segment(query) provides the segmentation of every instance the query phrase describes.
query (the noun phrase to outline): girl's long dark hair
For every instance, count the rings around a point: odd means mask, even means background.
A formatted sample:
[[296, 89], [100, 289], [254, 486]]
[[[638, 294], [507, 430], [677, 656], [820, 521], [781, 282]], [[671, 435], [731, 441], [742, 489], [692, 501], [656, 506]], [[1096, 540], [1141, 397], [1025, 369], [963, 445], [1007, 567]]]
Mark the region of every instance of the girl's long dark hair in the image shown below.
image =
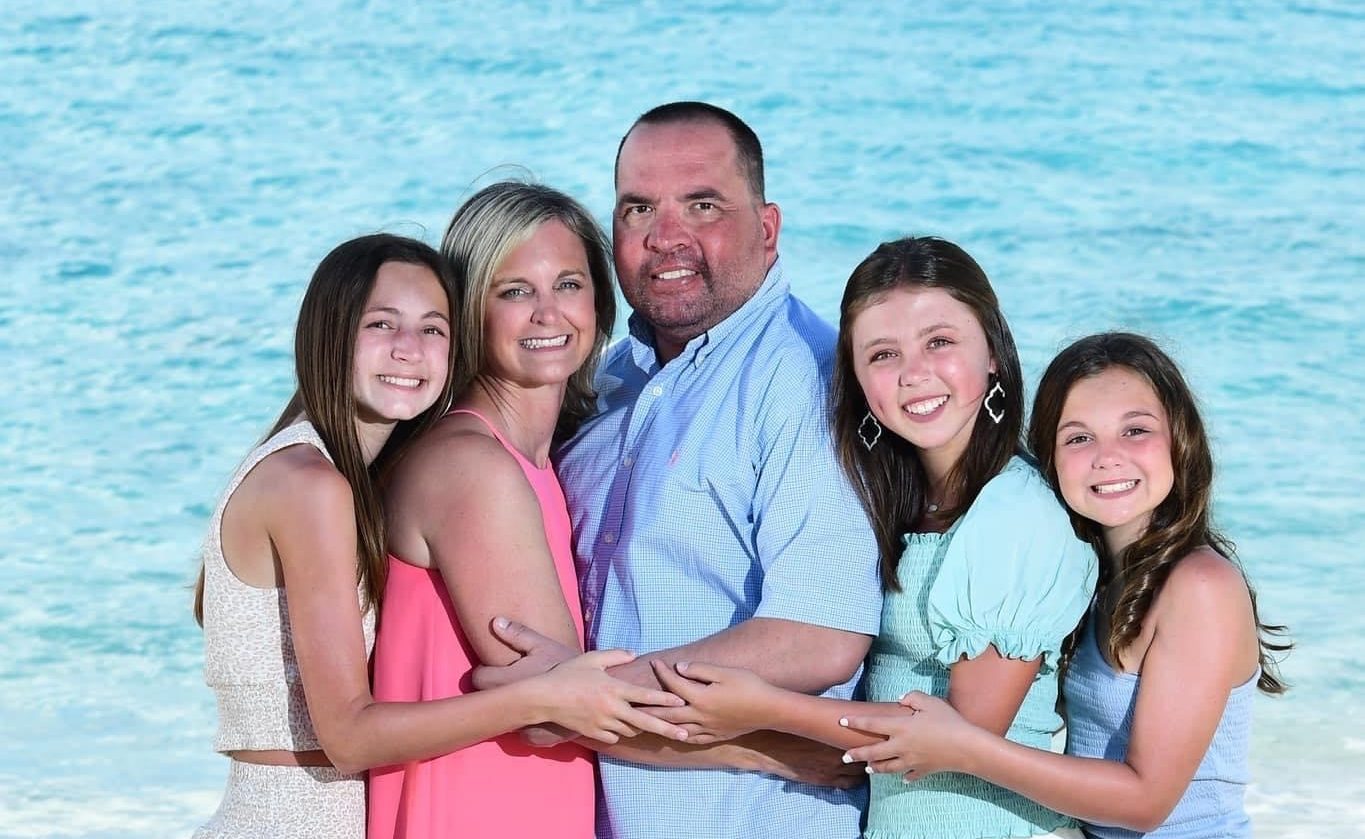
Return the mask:
[[882, 588], [900, 591], [896, 573], [904, 536], [927, 517], [929, 481], [916, 448], [896, 434], [883, 433], [870, 451], [859, 438], [859, 429], [870, 409], [855, 376], [851, 340], [853, 322], [859, 314], [895, 289], [942, 289], [972, 310], [985, 334], [996, 369], [995, 379], [1005, 392], [990, 403], [1005, 414], [999, 424], [978, 417], [963, 456], [947, 476], [945, 496], [954, 502], [935, 514], [938, 522], [951, 523], [968, 509], [986, 483], [994, 477], [1021, 448], [1023, 403], [1021, 371], [1014, 342], [988, 278], [975, 260], [956, 244], [935, 237], [909, 237], [882, 244], [852, 271], [841, 300], [839, 332], [831, 390], [831, 420], [838, 456], [871, 521], [879, 548]]
[[[1065, 349], [1051, 362], [1039, 385], [1029, 425], [1029, 441], [1042, 470], [1060, 498], [1055, 452], [1057, 430], [1068, 393], [1077, 382], [1118, 366], [1131, 371], [1149, 382], [1166, 412], [1171, 430], [1171, 453], [1174, 481], [1169, 496], [1154, 510], [1147, 531], [1117, 556], [1108, 554], [1101, 525], [1072, 512], [1074, 528], [1102, 557], [1097, 594], [1102, 604], [1117, 569], [1123, 585], [1114, 602], [1106, 644], [1110, 661], [1120, 661], [1120, 652], [1134, 642], [1153, 603], [1177, 562], [1192, 552], [1206, 545], [1238, 566], [1233, 545], [1210, 522], [1214, 468], [1210, 447], [1194, 396], [1173, 360], [1149, 339], [1130, 333], [1112, 332], [1085, 337]], [[1267, 635], [1284, 635], [1285, 626], [1262, 624], [1257, 612], [1254, 589], [1247, 583], [1258, 633], [1260, 666], [1259, 689], [1275, 695], [1286, 691], [1272, 653], [1289, 650], [1293, 644], [1273, 642]], [[1075, 646], [1074, 633], [1063, 658]]]
[[[309, 419], [321, 437], [338, 471], [346, 478], [352, 490], [357, 538], [357, 579], [365, 594], [365, 609], [378, 606], [387, 576], [384, 519], [377, 482], [408, 442], [441, 415], [450, 404], [450, 374], [436, 403], [416, 418], [398, 423], [378, 456], [367, 467], [356, 430], [356, 408], [352, 380], [354, 350], [363, 311], [381, 266], [389, 261], [426, 266], [438, 277], [451, 305], [452, 323], [456, 322], [456, 294], [445, 263], [433, 248], [413, 239], [387, 234], [375, 234], [352, 239], [336, 247], [319, 264], [303, 297], [295, 334], [295, 368], [298, 388], [262, 442], [300, 419]], [[194, 617], [203, 625], [204, 572], [201, 567], [194, 594]], [[452, 336], [448, 370], [455, 371], [456, 342]]]

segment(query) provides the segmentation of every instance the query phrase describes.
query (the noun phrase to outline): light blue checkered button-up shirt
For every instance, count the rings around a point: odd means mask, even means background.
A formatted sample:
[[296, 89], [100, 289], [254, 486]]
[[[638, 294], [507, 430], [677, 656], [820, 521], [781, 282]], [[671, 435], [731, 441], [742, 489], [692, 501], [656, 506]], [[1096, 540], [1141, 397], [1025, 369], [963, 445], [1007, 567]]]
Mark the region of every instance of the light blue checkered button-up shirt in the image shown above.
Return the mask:
[[[630, 336], [612, 347], [597, 378], [600, 413], [557, 453], [557, 464], [571, 512], [588, 641], [593, 648], [619, 647], [644, 652], [686, 644], [752, 617], [779, 618], [876, 635], [881, 607], [876, 545], [869, 524], [833, 453], [825, 410], [835, 331], [790, 294], [778, 262], [755, 295], [722, 323], [690, 342], [679, 356], [660, 369], [648, 326], [633, 316]], [[603, 837], [857, 837], [863, 794], [800, 784], [751, 772], [653, 768], [601, 756], [598, 834]], [[826, 695], [850, 697], [854, 679]]]

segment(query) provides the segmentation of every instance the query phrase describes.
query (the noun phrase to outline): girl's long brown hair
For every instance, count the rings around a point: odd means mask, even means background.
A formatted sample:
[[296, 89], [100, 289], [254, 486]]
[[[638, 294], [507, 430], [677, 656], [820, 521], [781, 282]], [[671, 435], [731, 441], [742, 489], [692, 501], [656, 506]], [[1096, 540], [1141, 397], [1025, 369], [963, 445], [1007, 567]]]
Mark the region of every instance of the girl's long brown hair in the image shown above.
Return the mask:
[[[1107, 646], [1110, 661], [1120, 661], [1120, 652], [1134, 642], [1153, 603], [1178, 561], [1205, 545], [1238, 565], [1233, 544], [1215, 529], [1210, 519], [1214, 469], [1210, 447], [1194, 396], [1173, 360], [1149, 339], [1130, 333], [1112, 332], [1085, 337], [1063, 350], [1049, 365], [1039, 385], [1029, 425], [1029, 441], [1043, 472], [1061, 499], [1056, 466], [1056, 434], [1066, 399], [1075, 383], [1118, 366], [1131, 371], [1149, 382], [1168, 416], [1171, 433], [1171, 453], [1174, 481], [1169, 496], [1153, 511], [1150, 524], [1142, 536], [1116, 556], [1108, 554], [1101, 525], [1071, 512], [1076, 533], [1092, 545], [1102, 560], [1097, 595], [1101, 604], [1117, 570], [1123, 583], [1112, 612]], [[1272, 653], [1291, 649], [1291, 642], [1276, 643], [1266, 636], [1285, 634], [1285, 626], [1263, 624], [1257, 614], [1255, 591], [1247, 582], [1257, 628], [1261, 671], [1257, 686], [1269, 695], [1286, 691]], [[1063, 655], [1066, 660], [1076, 644], [1074, 632]]]
[[1014, 341], [987, 276], [971, 256], [955, 244], [935, 237], [909, 237], [879, 245], [851, 274], [841, 300], [839, 332], [831, 389], [831, 420], [838, 456], [870, 519], [879, 546], [882, 588], [898, 592], [897, 567], [903, 546], [902, 536], [917, 527], [927, 514], [929, 482], [916, 448], [897, 435], [884, 432], [870, 451], [862, 442], [858, 431], [870, 409], [854, 373], [851, 339], [853, 320], [893, 289], [942, 289], [972, 310], [985, 334], [997, 370], [995, 376], [1005, 393], [991, 402], [993, 408], [1003, 409], [1004, 417], [998, 424], [978, 417], [964, 453], [947, 478], [945, 495], [955, 502], [935, 514], [940, 522], [951, 523], [968, 509], [982, 489], [1020, 449], [1023, 410], [1022, 377]]
[[[295, 334], [295, 368], [298, 388], [263, 440], [306, 417], [315, 427], [335, 465], [351, 486], [357, 536], [357, 579], [365, 594], [364, 608], [376, 607], [382, 596], [387, 573], [384, 519], [377, 482], [411, 439], [441, 415], [449, 405], [452, 376], [448, 375], [441, 395], [433, 406], [412, 420], [398, 423], [380, 453], [367, 467], [355, 427], [356, 410], [352, 381], [354, 350], [363, 311], [381, 266], [389, 261], [426, 266], [439, 278], [449, 300], [452, 324], [456, 321], [458, 295], [443, 260], [433, 248], [413, 239], [387, 234], [374, 234], [353, 239], [336, 247], [321, 261], [313, 275], [302, 302]], [[204, 571], [202, 566], [195, 586], [194, 613], [197, 622], [203, 623]], [[448, 369], [454, 372], [457, 343], [452, 336]]]

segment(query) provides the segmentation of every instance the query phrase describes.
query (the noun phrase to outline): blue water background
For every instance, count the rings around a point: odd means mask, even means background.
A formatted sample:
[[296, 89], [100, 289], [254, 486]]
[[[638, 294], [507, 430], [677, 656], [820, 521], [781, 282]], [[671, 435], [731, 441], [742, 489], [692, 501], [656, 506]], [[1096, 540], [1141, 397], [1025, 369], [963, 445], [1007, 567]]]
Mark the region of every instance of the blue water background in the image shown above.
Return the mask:
[[1283, 700], [1258, 700], [1250, 805], [1262, 836], [1353, 836], [1365, 827], [1365, 678], [1362, 674], [1365, 433], [1365, 340], [1361, 336], [1365, 211], [1365, 9], [1353, 2], [829, 3], [453, 3], [420, 10], [360, 2], [123, 4], [10, 0], [0, 21], [0, 348], [4, 377], [0, 506], [0, 835], [13, 836], [183, 836], [215, 808], [227, 765], [209, 749], [214, 717], [186, 592], [209, 509], [233, 465], [274, 417], [291, 389], [291, 322], [311, 268], [339, 240], [380, 228], [435, 241], [454, 207], [495, 167], [513, 165], [578, 196], [607, 218], [614, 146], [636, 113], [673, 98], [705, 98], [734, 109], [754, 125], [767, 147], [769, 194], [784, 210], [781, 250], [797, 291], [828, 317], [851, 267], [880, 241], [910, 232], [940, 234], [966, 246], [997, 283], [1031, 382], [1066, 339], [1111, 326], [1153, 333], [1180, 358], [1203, 399], [1219, 457], [1218, 513], [1258, 587], [1265, 617], [1291, 624], [1299, 647], [1284, 668], [1295, 689]]

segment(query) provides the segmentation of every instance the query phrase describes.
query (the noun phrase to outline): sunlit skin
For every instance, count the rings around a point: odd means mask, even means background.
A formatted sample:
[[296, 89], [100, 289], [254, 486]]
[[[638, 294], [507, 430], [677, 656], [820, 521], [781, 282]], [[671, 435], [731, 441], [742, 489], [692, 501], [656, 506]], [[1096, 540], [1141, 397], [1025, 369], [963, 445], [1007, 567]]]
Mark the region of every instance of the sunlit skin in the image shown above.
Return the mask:
[[374, 458], [397, 421], [412, 419], [431, 406], [441, 393], [447, 377], [451, 328], [448, 298], [438, 278], [427, 266], [400, 262], [383, 263], [364, 307], [355, 343], [352, 377], [358, 435], [368, 458]]
[[1146, 529], [1153, 511], [1168, 496], [1173, 484], [1170, 429], [1167, 414], [1150, 383], [1142, 376], [1124, 367], [1113, 367], [1073, 384], [1065, 402], [1055, 440], [1055, 458], [1060, 488], [1069, 508], [1102, 526], [1110, 553], [1116, 554], [1137, 539]]
[[552, 386], [562, 394], [566, 381], [588, 358], [597, 332], [594, 293], [587, 257], [581, 239], [563, 224], [554, 219], [543, 224], [507, 256], [495, 272], [485, 304], [484, 323], [485, 368], [480, 375], [520, 387]]
[[740, 167], [736, 148], [727, 130], [718, 123], [708, 121], [657, 125], [641, 124], [632, 129], [621, 151], [616, 174], [617, 198], [613, 219], [614, 253], [619, 282], [627, 302], [653, 326], [661, 361], [674, 358], [688, 341], [715, 326], [740, 307], [761, 284], [775, 258], [781, 214], [775, 204], [762, 202], [752, 191]]
[[995, 370], [984, 331], [971, 308], [940, 288], [895, 288], [860, 312], [852, 322], [851, 343], [855, 375], [871, 410], [886, 431], [902, 437], [918, 449], [932, 482], [939, 482], [964, 453], [981, 410], [991, 373]]

